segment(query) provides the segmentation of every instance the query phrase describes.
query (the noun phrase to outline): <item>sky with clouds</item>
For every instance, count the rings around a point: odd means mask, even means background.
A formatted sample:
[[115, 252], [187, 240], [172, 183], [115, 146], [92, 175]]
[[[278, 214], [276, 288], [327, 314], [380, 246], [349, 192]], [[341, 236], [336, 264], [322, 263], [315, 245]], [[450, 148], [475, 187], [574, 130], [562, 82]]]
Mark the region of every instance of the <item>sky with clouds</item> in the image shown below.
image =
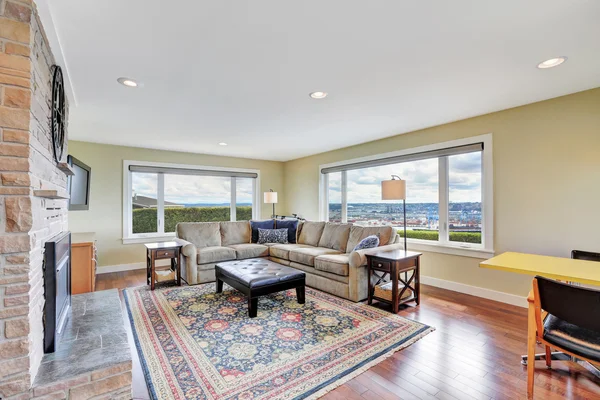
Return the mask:
[[[439, 198], [438, 191], [438, 158], [347, 171], [348, 203], [381, 203], [381, 181], [391, 179], [392, 173], [407, 181], [407, 203], [437, 203]], [[449, 158], [449, 190], [450, 202], [481, 202], [481, 152], [451, 156]], [[341, 172], [329, 174], [329, 203], [341, 203]]]
[[[381, 203], [381, 181], [388, 179], [394, 174], [407, 181], [407, 203], [438, 203], [438, 158], [390, 165], [347, 171], [348, 203]], [[227, 177], [219, 177], [184, 175], [165, 174], [165, 201], [181, 204], [189, 204], [206, 203], [230, 203], [231, 179]], [[449, 156], [450, 202], [481, 202], [481, 152]], [[157, 174], [145, 173], [132, 173], [132, 188], [135, 193], [157, 199]], [[236, 178], [237, 203], [252, 203], [253, 182], [251, 178]], [[329, 203], [341, 203], [341, 173], [332, 173], [329, 177]]]
[[[229, 203], [231, 199], [231, 178], [227, 177], [218, 177], [186, 175], [164, 174], [165, 196], [165, 201], [181, 204], [188, 204], [205, 203], [212, 204]], [[132, 173], [132, 190], [137, 194], [153, 198], [157, 198], [157, 173]], [[252, 203], [253, 179], [249, 178], [236, 178], [236, 203]]]

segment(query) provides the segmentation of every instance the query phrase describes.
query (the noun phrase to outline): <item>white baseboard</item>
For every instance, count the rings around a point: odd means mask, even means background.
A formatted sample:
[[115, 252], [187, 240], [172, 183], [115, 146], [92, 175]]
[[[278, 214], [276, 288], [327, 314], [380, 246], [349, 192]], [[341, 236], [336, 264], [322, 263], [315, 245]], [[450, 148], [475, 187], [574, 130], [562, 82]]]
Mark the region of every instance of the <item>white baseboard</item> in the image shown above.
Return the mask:
[[[116, 272], [120, 272], [133, 270], [146, 269], [146, 263], [142, 262], [138, 263], [122, 264], [118, 265], [104, 266], [99, 266], [97, 269], [96, 274], [100, 274]], [[158, 260], [156, 266], [165, 266], [170, 265], [170, 260]]]
[[479, 287], [469, 285], [452, 281], [444, 280], [432, 277], [425, 276], [421, 276], [421, 283], [428, 285], [462, 293], [484, 298], [525, 308], [528, 306], [527, 297], [524, 297], [516, 295]]

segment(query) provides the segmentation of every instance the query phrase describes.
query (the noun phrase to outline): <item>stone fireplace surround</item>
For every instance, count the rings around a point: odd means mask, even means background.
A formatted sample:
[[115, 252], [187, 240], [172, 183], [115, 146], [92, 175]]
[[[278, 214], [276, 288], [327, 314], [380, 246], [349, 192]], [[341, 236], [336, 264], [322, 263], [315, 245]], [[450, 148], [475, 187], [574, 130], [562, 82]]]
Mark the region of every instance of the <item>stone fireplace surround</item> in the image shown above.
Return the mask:
[[43, 273], [43, 249], [46, 240], [67, 229], [66, 177], [53, 158], [50, 116], [52, 67], [55, 61], [32, 0], [0, 0], [0, 229], [0, 398], [8, 400], [38, 398], [79, 398], [69, 387], [77, 386], [80, 393], [114, 397], [115, 392], [122, 398], [131, 384], [130, 365], [82, 375], [67, 381], [58, 382], [45, 388], [52, 391], [35, 391], [32, 387], [43, 357], [43, 316], [44, 298]]

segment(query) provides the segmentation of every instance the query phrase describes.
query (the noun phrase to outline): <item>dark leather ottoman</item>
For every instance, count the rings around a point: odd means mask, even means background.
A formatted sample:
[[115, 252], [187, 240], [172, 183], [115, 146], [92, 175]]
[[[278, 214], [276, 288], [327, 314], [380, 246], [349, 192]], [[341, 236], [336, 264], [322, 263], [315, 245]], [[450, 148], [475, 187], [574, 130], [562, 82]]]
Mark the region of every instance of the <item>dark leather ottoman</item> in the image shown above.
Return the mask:
[[301, 271], [267, 260], [259, 258], [219, 263], [215, 266], [216, 280], [216, 290], [218, 294], [222, 292], [224, 282], [243, 293], [248, 297], [248, 303], [249, 317], [253, 318], [257, 316], [258, 297], [273, 293], [295, 288], [297, 296], [298, 303], [305, 304], [305, 273]]

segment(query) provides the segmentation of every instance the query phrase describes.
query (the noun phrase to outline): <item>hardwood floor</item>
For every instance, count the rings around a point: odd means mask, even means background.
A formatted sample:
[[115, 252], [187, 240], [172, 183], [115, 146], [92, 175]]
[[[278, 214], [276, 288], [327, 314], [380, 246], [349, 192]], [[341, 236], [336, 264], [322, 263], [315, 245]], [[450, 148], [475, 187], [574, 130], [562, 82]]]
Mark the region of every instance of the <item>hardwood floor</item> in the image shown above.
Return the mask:
[[[436, 331], [322, 397], [327, 400], [420, 399], [439, 400], [454, 399], [526, 399], [526, 368], [520, 364], [520, 355], [526, 353], [526, 342], [527, 332], [526, 309], [446, 290], [423, 285], [421, 306], [405, 306], [399, 315], [436, 327]], [[547, 370], [543, 361], [537, 361], [536, 366], [535, 399], [600, 399], [600, 381], [584, 368], [574, 363], [561, 361], [553, 362], [551, 370]], [[98, 275], [96, 289], [101, 290], [145, 285], [145, 271], [139, 270]], [[134, 361], [134, 392], [134, 397], [144, 399], [147, 395], [140, 366]]]

